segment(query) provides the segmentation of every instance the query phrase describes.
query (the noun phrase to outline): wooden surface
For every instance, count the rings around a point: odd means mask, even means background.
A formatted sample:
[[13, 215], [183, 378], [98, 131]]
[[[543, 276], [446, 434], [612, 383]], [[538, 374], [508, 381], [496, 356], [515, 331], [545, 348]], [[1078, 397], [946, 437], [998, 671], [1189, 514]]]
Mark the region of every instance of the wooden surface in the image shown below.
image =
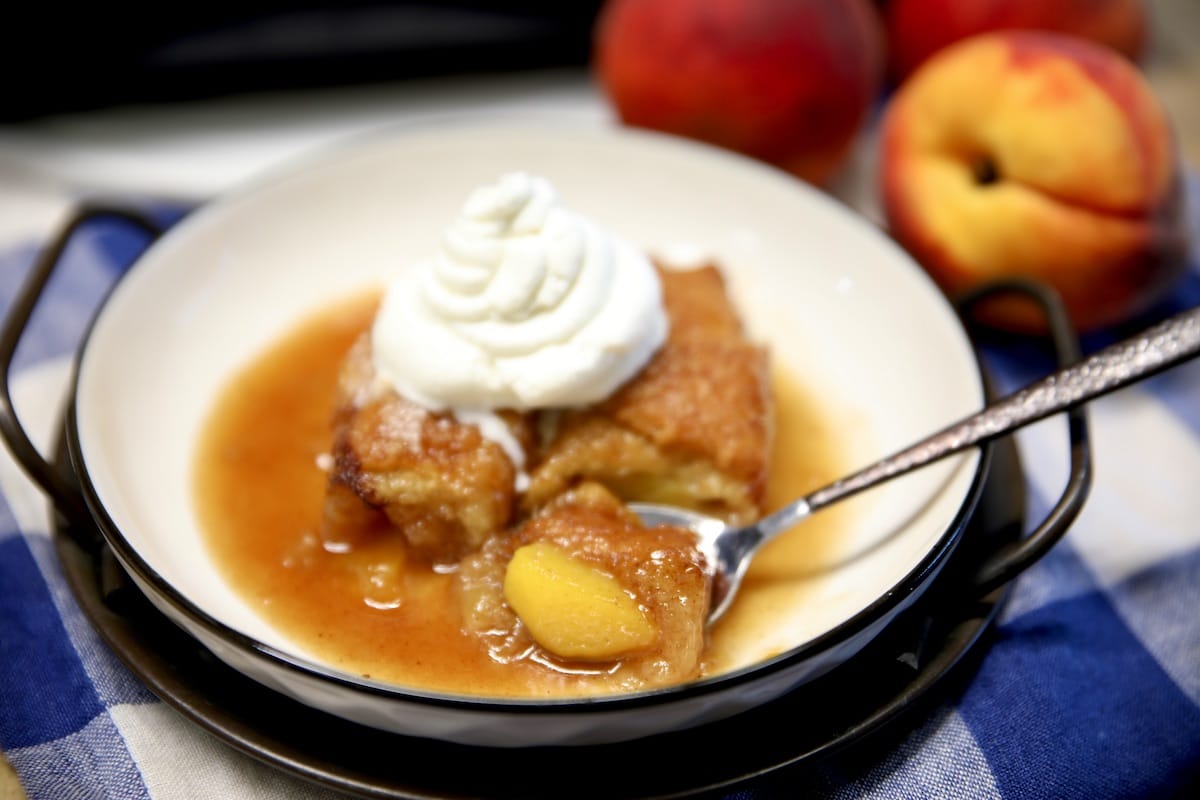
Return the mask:
[[[1142, 65], [1167, 110], [1175, 127], [1183, 160], [1192, 171], [1200, 171], [1200, 2], [1196, 0], [1148, 0], [1153, 22], [1151, 49]], [[0, 758], [0, 800], [25, 800], [25, 795], [8, 763]]]

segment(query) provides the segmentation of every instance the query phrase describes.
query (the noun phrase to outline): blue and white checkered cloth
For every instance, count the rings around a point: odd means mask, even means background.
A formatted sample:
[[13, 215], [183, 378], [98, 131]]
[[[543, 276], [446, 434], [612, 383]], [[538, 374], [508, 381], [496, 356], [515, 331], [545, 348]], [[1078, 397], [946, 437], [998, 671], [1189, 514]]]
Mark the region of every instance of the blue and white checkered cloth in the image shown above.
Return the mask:
[[[1200, 362], [1193, 362], [1093, 403], [1090, 418], [1096, 474], [1085, 508], [1067, 535], [1049, 555], [1018, 579], [987, 654], [962, 695], [935, 710], [874, 763], [806, 786], [787, 787], [789, 796], [860, 797], [1085, 798], [1200, 797]], [[31, 800], [71, 798], [154, 798], [158, 800], [221, 798], [325, 798], [337, 794], [260, 763], [220, 742], [152, 695], [104, 645], [77, 606], [54, 554], [44, 496], [0, 449], [0, 746]], [[96, 223], [77, 235], [17, 358], [12, 385], [22, 419], [47, 447], [63, 400], [71, 355], [100, 296], [143, 246], [141, 236], [119, 226]], [[1067, 441], [1061, 421], [1049, 420], [1017, 435], [1028, 482], [1029, 519], [1036, 520], [1057, 500], [1067, 471]], [[0, 240], [0, 309], [8, 307], [41, 242]], [[1003, 392], [1039, 376], [1018, 351], [996, 346], [987, 353], [988, 365]], [[1189, 272], [1162, 312], [1200, 304], [1200, 251], [1195, 247]], [[1200, 179], [1189, 184], [1191, 227], [1200, 243]], [[763, 791], [748, 787], [738, 797], [761, 798]], [[1084, 342], [1086, 350], [1099, 344], [1103, 335]]]

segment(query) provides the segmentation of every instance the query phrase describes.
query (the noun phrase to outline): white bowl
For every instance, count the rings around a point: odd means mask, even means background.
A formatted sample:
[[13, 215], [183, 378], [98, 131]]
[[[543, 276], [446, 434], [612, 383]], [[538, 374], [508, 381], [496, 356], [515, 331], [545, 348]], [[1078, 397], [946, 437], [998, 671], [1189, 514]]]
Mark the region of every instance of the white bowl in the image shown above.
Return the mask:
[[882, 233], [831, 198], [770, 167], [704, 145], [634, 130], [474, 122], [375, 134], [278, 171], [195, 211], [155, 242], [121, 280], [98, 314], [81, 351], [68, 437], [89, 506], [120, 561], [158, 607], [235, 669], [308, 705], [387, 731], [477, 745], [590, 744], [626, 740], [720, 719], [770, 700], [840, 664], [859, 650], [926, 589], [956, 544], [981, 481], [979, 454], [967, 452], [846, 502], [854, 508], [828, 562], [761, 632], [738, 642], [724, 673], [679, 687], [614, 697], [543, 701], [456, 696], [365, 680], [330, 668], [274, 628], [228, 586], [205, 547], [191, 497], [192, 458], [203, 419], [228, 379], [284, 332], [328, 302], [383, 281], [434, 250], [440, 230], [455, 215], [470, 189], [517, 168], [549, 177], [567, 204], [657, 254], [700, 252], [719, 261], [753, 333], [768, 342], [774, 356], [829, 397], [850, 463], [863, 465], [982, 407], [983, 381], [971, 344], [952, 308], [918, 266]]

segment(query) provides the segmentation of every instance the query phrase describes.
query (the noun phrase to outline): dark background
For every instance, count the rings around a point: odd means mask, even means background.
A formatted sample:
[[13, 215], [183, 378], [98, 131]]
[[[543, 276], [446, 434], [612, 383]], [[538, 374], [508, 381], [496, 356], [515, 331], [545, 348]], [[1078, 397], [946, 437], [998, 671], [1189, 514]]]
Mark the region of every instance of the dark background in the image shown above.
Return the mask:
[[20, 0], [5, 11], [7, 34], [0, 61], [5, 87], [0, 119], [14, 121], [46, 115], [136, 103], [173, 102], [258, 91], [335, 86], [454, 74], [489, 73], [585, 64], [590, 54], [591, 31], [601, 0], [451, 0], [447, 2], [225, 2], [219, 0], [151, 5], [118, 3], [81, 4], [68, 8], [64, 4]]

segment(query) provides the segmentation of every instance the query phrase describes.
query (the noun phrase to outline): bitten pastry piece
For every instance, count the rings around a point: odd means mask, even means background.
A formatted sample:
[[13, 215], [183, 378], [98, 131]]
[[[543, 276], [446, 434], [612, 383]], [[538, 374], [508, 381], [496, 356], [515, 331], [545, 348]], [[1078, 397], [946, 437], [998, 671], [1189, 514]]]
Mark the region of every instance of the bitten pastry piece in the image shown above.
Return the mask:
[[[475, 425], [458, 423], [451, 415], [432, 413], [378, 384], [370, 354], [370, 334], [363, 334], [348, 353], [341, 370], [336, 393], [332, 450], [333, 462], [327, 489], [322, 535], [326, 542], [347, 543], [366, 531], [378, 529], [381, 514], [405, 536], [413, 551], [436, 563], [453, 563], [512, 522], [516, 506], [516, 468], [499, 444], [483, 436]], [[503, 417], [517, 441], [527, 447], [532, 442], [531, 423], [516, 414]]]
[[543, 450], [537, 460], [523, 507], [533, 510], [582, 480], [598, 480], [625, 501], [642, 500], [682, 505], [736, 522], [749, 522], [762, 514], [773, 428], [767, 352], [748, 339], [728, 297], [723, 278], [714, 266], [684, 271], [660, 269], [670, 328], [668, 340], [644, 370], [606, 401], [583, 410], [565, 412], [543, 419]]
[[588, 482], [558, 498], [520, 525], [511, 535], [491, 537], [480, 550], [464, 559], [458, 572], [465, 628], [484, 639], [491, 657], [499, 662], [531, 661], [562, 670], [565, 683], [583, 691], [640, 690], [698, 677], [705, 640], [705, 623], [711, 595], [710, 582], [692, 532], [674, 528], [647, 528], [602, 486]]

